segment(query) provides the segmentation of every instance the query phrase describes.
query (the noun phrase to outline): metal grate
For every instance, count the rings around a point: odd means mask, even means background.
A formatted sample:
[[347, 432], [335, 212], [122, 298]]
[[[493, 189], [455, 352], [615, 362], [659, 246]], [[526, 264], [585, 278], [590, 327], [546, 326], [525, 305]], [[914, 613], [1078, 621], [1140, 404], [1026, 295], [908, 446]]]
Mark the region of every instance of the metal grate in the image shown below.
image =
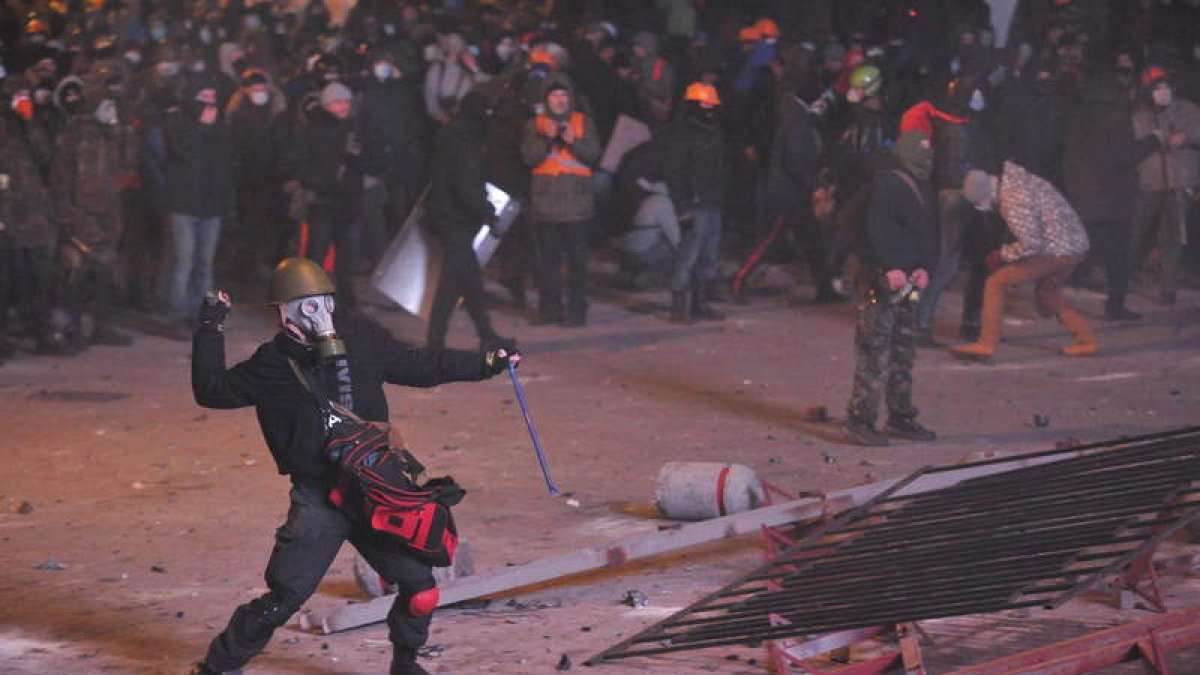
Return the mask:
[[975, 466], [1041, 458], [1045, 463], [963, 481], [951, 487], [923, 492], [905, 490], [920, 478], [970, 467], [966, 465], [920, 470], [856, 509], [852, 509], [747, 575], [588, 661], [592, 665], [625, 658], [826, 633], [911, 621], [1034, 606], [1055, 607], [1074, 597], [1102, 576], [1118, 572], [1200, 513], [1200, 427], [979, 463]]

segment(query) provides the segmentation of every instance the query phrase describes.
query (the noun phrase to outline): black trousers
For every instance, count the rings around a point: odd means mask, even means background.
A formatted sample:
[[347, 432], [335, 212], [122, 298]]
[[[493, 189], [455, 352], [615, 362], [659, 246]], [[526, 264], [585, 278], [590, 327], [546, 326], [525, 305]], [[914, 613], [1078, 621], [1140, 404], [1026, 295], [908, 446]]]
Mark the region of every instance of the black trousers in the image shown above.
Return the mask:
[[283, 625], [312, 596], [344, 542], [348, 540], [386, 581], [397, 586], [399, 591], [388, 617], [389, 637], [395, 651], [411, 654], [427, 640], [431, 616], [413, 617], [408, 611], [409, 601], [414, 594], [435, 587], [435, 582], [429, 566], [378, 541], [370, 531], [356, 527], [328, 501], [325, 488], [294, 482], [290, 496], [291, 503], [286, 522], [277, 530], [275, 543], [265, 574], [268, 592], [235, 610], [226, 628], [211, 642], [206, 659], [208, 667], [220, 672], [240, 669], [264, 648], [275, 630]]
[[539, 313], [545, 316], [556, 317], [562, 315], [562, 265], [566, 261], [566, 281], [567, 311], [573, 314], [584, 315], [587, 309], [586, 290], [590, 221], [567, 222], [534, 222], [535, 241], [537, 246], [537, 257], [539, 297]]
[[459, 297], [463, 298], [465, 307], [481, 342], [485, 344], [496, 337], [487, 310], [483, 289], [483, 276], [470, 240], [446, 241], [442, 242], [443, 256], [439, 284], [432, 307], [427, 331], [426, 346], [444, 347], [450, 319]]

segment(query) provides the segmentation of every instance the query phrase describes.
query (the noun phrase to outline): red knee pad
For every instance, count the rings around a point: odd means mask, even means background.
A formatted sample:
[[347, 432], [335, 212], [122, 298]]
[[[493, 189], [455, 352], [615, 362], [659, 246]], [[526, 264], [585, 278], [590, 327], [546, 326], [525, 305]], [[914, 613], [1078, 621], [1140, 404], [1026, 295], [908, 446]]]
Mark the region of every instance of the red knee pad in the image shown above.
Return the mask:
[[439, 589], [435, 587], [414, 594], [410, 599], [408, 605], [408, 610], [411, 615], [417, 617], [422, 617], [431, 614], [437, 606], [439, 601]]

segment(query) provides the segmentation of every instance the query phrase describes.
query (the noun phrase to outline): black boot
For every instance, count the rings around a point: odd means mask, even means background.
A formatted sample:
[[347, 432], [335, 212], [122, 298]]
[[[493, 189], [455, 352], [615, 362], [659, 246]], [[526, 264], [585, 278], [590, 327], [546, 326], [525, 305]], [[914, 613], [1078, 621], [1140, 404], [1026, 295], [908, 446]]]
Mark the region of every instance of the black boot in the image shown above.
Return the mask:
[[389, 675], [429, 675], [427, 671], [417, 663], [417, 657], [416, 650], [396, 648], [393, 655]]
[[703, 286], [698, 286], [693, 290], [692, 297], [692, 313], [695, 318], [701, 320], [724, 320], [726, 315], [716, 310], [708, 303]]
[[690, 325], [694, 323], [692, 292], [686, 290], [682, 291], [672, 291], [672, 306], [669, 318], [672, 322]]

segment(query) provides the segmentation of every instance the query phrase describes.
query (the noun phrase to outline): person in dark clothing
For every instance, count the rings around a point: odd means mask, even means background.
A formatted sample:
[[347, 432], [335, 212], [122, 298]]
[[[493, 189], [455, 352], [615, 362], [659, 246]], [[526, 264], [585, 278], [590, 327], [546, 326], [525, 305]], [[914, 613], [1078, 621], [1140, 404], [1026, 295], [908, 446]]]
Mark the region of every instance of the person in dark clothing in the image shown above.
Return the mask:
[[[1126, 89], [1112, 72], [1089, 78], [1081, 88], [1081, 99], [1069, 113], [1064, 141], [1063, 167], [1064, 193], [1083, 221], [1096, 255], [1088, 257], [1103, 266], [1109, 293], [1103, 318], [1110, 320], [1138, 320], [1140, 315], [1126, 307], [1124, 293], [1117, 290], [1123, 258], [1130, 236], [1132, 206], [1137, 196], [1137, 178], [1138, 142], [1134, 140], [1131, 103]], [[1158, 142], [1152, 136], [1140, 144]]]
[[286, 521], [280, 529], [265, 574], [269, 591], [235, 610], [226, 629], [211, 642], [205, 659], [193, 669], [193, 675], [208, 675], [239, 670], [265, 647], [272, 635], [313, 593], [344, 542], [349, 541], [386, 581], [399, 589], [387, 620], [393, 651], [390, 675], [420, 675], [427, 672], [417, 663], [417, 650], [425, 643], [438, 594], [430, 567], [401, 550], [386, 545], [364, 526], [353, 524], [328, 498], [337, 481], [337, 466], [322, 455], [327, 433], [313, 393], [307, 390], [300, 377], [323, 386], [325, 395], [369, 421], [387, 422], [389, 414], [383, 383], [426, 388], [453, 381], [479, 381], [505, 371], [510, 361], [520, 361], [516, 351], [475, 352], [416, 348], [396, 340], [382, 325], [352, 311], [333, 313], [334, 286], [318, 265], [300, 257], [283, 260], [272, 275], [270, 296], [279, 311], [281, 330], [246, 360], [227, 369], [223, 325], [232, 305], [227, 294], [218, 291], [202, 304], [193, 340], [192, 389], [198, 405], [219, 410], [255, 406], [262, 434], [280, 473], [291, 478], [290, 507]]
[[265, 72], [253, 68], [242, 74], [242, 87], [232, 98], [226, 110], [232, 136], [237, 204], [238, 228], [244, 234], [240, 239], [243, 250], [237, 252], [243, 280], [264, 278], [278, 261], [286, 257], [291, 230], [285, 226], [283, 194], [280, 189], [280, 174], [282, 158], [287, 143], [286, 100], [282, 92], [270, 82]]
[[833, 290], [824, 232], [814, 216], [812, 195], [819, 186], [818, 175], [822, 156], [821, 113], [824, 109], [821, 91], [815, 77], [811, 77], [803, 88], [784, 102], [769, 156], [770, 163], [767, 181], [768, 217], [773, 226], [769, 235], [754, 250], [735, 275], [731, 288], [735, 298], [744, 298], [744, 285], [747, 278], [762, 261], [773, 243], [789, 228], [793, 230], [796, 243], [802, 248], [816, 287], [816, 303], [836, 302], [841, 297]]
[[363, 182], [362, 209], [363, 251], [382, 252], [399, 227], [408, 211], [413, 196], [408, 194], [409, 173], [420, 173], [423, 162], [417, 140], [421, 132], [416, 99], [407, 82], [401, 78], [395, 57], [384, 50], [373, 54], [370, 73], [363, 88], [357, 121], [363, 148], [362, 164]]
[[929, 269], [936, 259], [936, 229], [937, 205], [929, 181], [933, 163], [933, 151], [929, 139], [918, 130], [902, 133], [894, 149], [895, 164], [878, 168], [872, 178], [863, 248], [859, 251], [862, 279], [857, 283], [856, 366], [845, 431], [852, 443], [867, 446], [888, 446], [888, 438], [874, 429], [883, 388], [889, 413], [884, 433], [909, 440], [932, 441], [937, 436], [916, 421], [918, 410], [912, 405], [912, 370], [915, 359], [916, 301], [913, 294], [929, 285]]
[[184, 322], [189, 307], [195, 305], [205, 290], [213, 286], [213, 262], [220, 235], [222, 220], [234, 208], [234, 191], [232, 177], [232, 142], [228, 127], [220, 115], [215, 87], [202, 85], [188, 100], [188, 104], [168, 112], [166, 122], [166, 183], [168, 219], [173, 250], [168, 291], [168, 319], [173, 322]]
[[308, 241], [303, 255], [320, 264], [324, 262], [331, 246], [336, 246], [335, 274], [338, 282], [340, 302], [347, 306], [355, 306], [357, 299], [353, 279], [357, 269], [361, 230], [358, 214], [362, 193], [361, 157], [362, 147], [352, 120], [352, 91], [340, 82], [333, 82], [322, 88], [319, 107], [310, 113], [306, 124], [295, 136], [292, 143], [289, 175], [297, 182], [290, 187], [291, 191], [303, 190], [303, 200], [307, 207]]
[[441, 245], [442, 253], [441, 277], [431, 311], [427, 332], [426, 347], [444, 347], [450, 318], [459, 297], [463, 299], [484, 351], [498, 344], [513, 345], [512, 339], [498, 337], [489, 318], [483, 288], [483, 276], [473, 246], [474, 237], [482, 225], [496, 223], [496, 213], [487, 198], [483, 174], [482, 155], [489, 119], [493, 111], [492, 104], [479, 92], [470, 92], [459, 102], [458, 111], [448, 124], [439, 129], [436, 137], [429, 205], [428, 230]]
[[122, 175], [133, 169], [136, 153], [132, 131], [120, 125], [114, 98], [101, 98], [103, 90], [94, 86], [85, 91], [79, 78], [66, 78], [58, 91], [65, 118], [55, 139], [56, 147], [50, 170], [49, 184], [57, 219], [66, 226], [66, 244], [60, 257], [62, 302], [70, 317], [72, 330], [83, 342], [114, 346], [129, 346], [133, 340], [114, 326], [115, 303], [119, 274], [117, 250], [124, 226], [119, 180]]
[[965, 72], [950, 81], [936, 107], [927, 102], [918, 104], [906, 112], [901, 122], [901, 131], [920, 130], [929, 132], [934, 146], [934, 162], [932, 181], [937, 197], [937, 221], [938, 241], [936, 266], [932, 269], [930, 286], [922, 295], [918, 310], [918, 345], [924, 347], [939, 346], [931, 333], [938, 299], [957, 274], [962, 256], [962, 233], [958, 228], [962, 223], [949, 213], [961, 206], [961, 187], [969, 170], [994, 170], [995, 158], [991, 134], [981, 115], [988, 104], [980, 77]]
[[25, 121], [16, 116], [0, 115], [0, 217], [5, 226], [0, 234], [0, 341], [5, 341], [9, 317], [20, 319], [21, 332], [34, 338], [37, 353], [64, 355], [73, 353], [76, 347], [65, 333], [65, 326], [55, 326], [51, 319], [50, 278], [58, 231], [53, 222], [51, 202], [37, 165], [31, 137], [27, 134]]
[[720, 99], [713, 85], [694, 83], [687, 88], [679, 115], [663, 131], [661, 140], [665, 155], [665, 175], [670, 197], [680, 220], [687, 221], [673, 270], [671, 283], [672, 305], [669, 320], [680, 323], [692, 323], [696, 318], [718, 320], [725, 318], [709, 305], [705, 296], [707, 285], [715, 275], [718, 258], [722, 223], [721, 212], [726, 174], [724, 166], [724, 145], [717, 118]]

